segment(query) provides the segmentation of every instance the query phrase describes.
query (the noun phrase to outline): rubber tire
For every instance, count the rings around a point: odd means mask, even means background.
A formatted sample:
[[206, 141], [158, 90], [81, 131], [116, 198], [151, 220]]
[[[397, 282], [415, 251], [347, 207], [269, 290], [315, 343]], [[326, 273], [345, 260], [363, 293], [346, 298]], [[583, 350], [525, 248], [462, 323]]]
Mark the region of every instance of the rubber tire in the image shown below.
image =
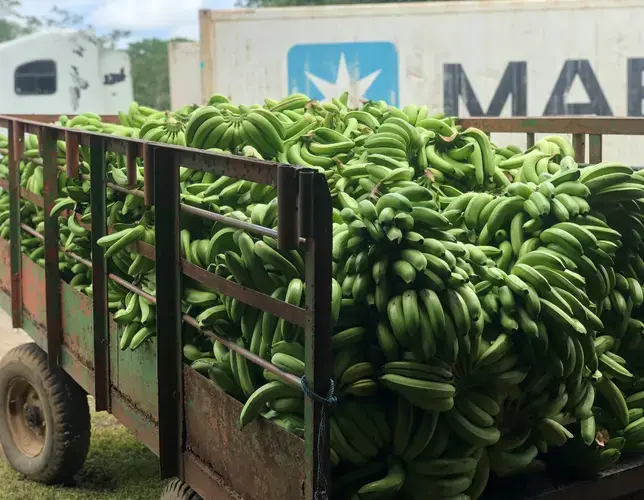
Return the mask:
[[[15, 470], [29, 479], [45, 484], [67, 483], [82, 467], [89, 450], [91, 426], [87, 394], [62, 369], [50, 370], [46, 353], [36, 343], [27, 343], [14, 348], [5, 355], [0, 362], [0, 441], [7, 460]], [[5, 418], [8, 384], [16, 377], [21, 377], [27, 380], [35, 390], [41, 403], [46, 429], [43, 449], [36, 457], [30, 457], [23, 454], [14, 442], [8, 423]]]
[[203, 500], [201, 496], [195, 492], [192, 488], [182, 481], [176, 478], [170, 481], [163, 490], [160, 500]]

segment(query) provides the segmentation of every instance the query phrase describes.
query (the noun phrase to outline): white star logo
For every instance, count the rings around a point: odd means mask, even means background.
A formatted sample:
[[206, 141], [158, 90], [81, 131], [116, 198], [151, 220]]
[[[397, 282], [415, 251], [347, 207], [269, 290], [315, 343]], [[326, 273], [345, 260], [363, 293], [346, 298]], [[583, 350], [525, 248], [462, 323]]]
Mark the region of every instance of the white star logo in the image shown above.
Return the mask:
[[354, 75], [352, 76], [349, 71], [344, 53], [341, 53], [336, 80], [335, 82], [329, 82], [305, 70], [306, 76], [318, 89], [323, 95], [321, 102], [330, 102], [331, 98], [340, 96], [343, 92], [348, 91], [350, 98], [349, 106], [354, 107], [358, 107], [364, 98], [366, 93], [381, 72], [381, 68], [359, 80], [357, 67]]

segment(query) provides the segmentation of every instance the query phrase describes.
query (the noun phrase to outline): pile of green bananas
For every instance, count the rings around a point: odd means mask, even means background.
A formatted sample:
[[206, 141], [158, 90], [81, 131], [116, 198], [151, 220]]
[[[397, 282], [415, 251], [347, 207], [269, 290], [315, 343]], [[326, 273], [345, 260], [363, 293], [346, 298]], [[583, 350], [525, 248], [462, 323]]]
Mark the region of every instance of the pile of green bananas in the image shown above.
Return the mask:
[[[478, 499], [491, 478], [528, 474], [564, 464], [575, 474], [593, 475], [626, 455], [644, 452], [644, 289], [644, 175], [617, 161], [579, 168], [571, 145], [561, 137], [546, 136], [525, 152], [516, 146], [498, 147], [480, 129], [463, 129], [454, 118], [430, 113], [426, 106], [391, 107], [384, 102], [367, 102], [355, 110], [348, 107], [347, 93], [324, 104], [299, 94], [248, 106], [234, 104], [218, 93], [204, 107], [188, 106], [174, 112], [160, 112], [134, 103], [118, 124], [104, 124], [92, 113], [57, 122], [77, 128], [311, 167], [324, 174], [333, 197], [332, 368], [339, 405], [330, 415], [334, 499], [425, 498], [430, 490], [436, 498]], [[305, 370], [303, 329], [184, 277], [182, 310], [195, 318], [200, 330], [184, 326], [185, 361], [245, 405], [238, 420], [241, 429], [262, 417], [303, 437], [304, 394], [200, 332], [211, 329], [299, 378]], [[304, 306], [306, 290], [303, 255], [299, 250], [279, 251], [275, 239], [256, 236], [184, 213], [181, 220], [181, 252], [184, 259], [210, 272], [294, 305]], [[112, 233], [102, 239], [111, 272], [138, 285], [152, 297], [156, 291], [154, 262], [135, 252], [137, 241], [154, 245], [154, 213], [135, 195], [108, 190], [107, 214]], [[273, 187], [181, 167], [181, 203], [271, 228], [277, 227], [277, 197]], [[91, 250], [88, 225], [91, 221], [88, 178], [69, 179], [60, 171], [60, 197], [51, 214], [59, 217], [61, 249], [89, 258]], [[110, 280], [108, 290], [109, 306], [120, 329], [121, 349], [147, 347], [155, 332], [155, 305]], [[42, 166], [35, 137], [27, 136], [21, 170], [23, 187], [42, 195]], [[91, 296], [91, 270], [60, 251], [61, 275], [77, 290]], [[108, 179], [121, 186], [128, 186], [124, 156], [108, 152]], [[44, 230], [44, 211], [23, 199], [22, 220], [42, 234]], [[35, 263], [45, 264], [41, 240], [24, 234], [22, 249]], [[8, 194], [0, 192], [0, 236], [8, 238]], [[80, 173], [91, 176], [88, 150], [81, 147]], [[58, 163], [65, 170], [65, 142], [58, 141]], [[143, 164], [137, 160], [137, 188], [143, 188]], [[7, 157], [0, 159], [0, 177], [7, 177]], [[6, 139], [0, 137], [0, 154], [6, 153]]]

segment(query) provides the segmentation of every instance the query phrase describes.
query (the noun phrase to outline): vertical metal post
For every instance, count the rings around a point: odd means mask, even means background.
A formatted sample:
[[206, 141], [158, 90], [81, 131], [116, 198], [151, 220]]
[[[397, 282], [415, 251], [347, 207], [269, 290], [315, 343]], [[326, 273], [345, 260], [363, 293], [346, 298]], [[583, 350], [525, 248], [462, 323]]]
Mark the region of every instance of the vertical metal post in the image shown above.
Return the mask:
[[137, 163], [138, 143], [132, 142], [127, 142], [126, 166], [128, 185], [128, 187], [135, 187], [137, 184]]
[[[311, 314], [305, 337], [306, 375], [309, 388], [316, 394], [325, 398], [328, 394], [332, 373], [331, 324], [331, 288], [332, 210], [331, 199], [327, 184], [323, 176], [316, 172], [299, 172], [300, 201], [311, 205], [303, 210], [303, 217], [313, 217], [312, 225], [301, 217], [301, 229], [307, 233], [306, 260], [306, 308]], [[306, 444], [306, 460], [307, 482], [305, 498], [311, 500], [316, 496], [316, 492], [325, 491], [330, 496], [330, 439], [328, 418], [323, 419], [324, 412], [329, 417], [329, 409], [321, 402], [311, 398], [305, 398]]]
[[58, 216], [51, 217], [50, 212], [58, 196], [57, 141], [56, 136], [53, 130], [43, 127], [39, 134], [39, 144], [43, 160], [45, 243], [45, 272], [46, 306], [47, 347], [49, 364], [52, 369], [58, 367], [62, 340], [61, 297], [60, 288], [59, 257], [59, 231]]
[[97, 411], [109, 411], [111, 407], [110, 400], [109, 326], [108, 318], [107, 277], [107, 266], [104, 248], [97, 244], [98, 240], [107, 234], [106, 197], [106, 153], [104, 139], [92, 136], [90, 140], [91, 192], [91, 229], [92, 263], [93, 317], [94, 339], [94, 370], [95, 374], [94, 387], [95, 402]]
[[66, 129], [65, 134], [66, 160], [66, 173], [69, 178], [78, 178], [79, 170], [79, 163], [80, 159], [79, 154], [79, 138], [78, 134]]
[[155, 183], [155, 172], [153, 167], [154, 161], [153, 159], [154, 153], [153, 147], [148, 144], [144, 144], [142, 153], [144, 173], [144, 203], [146, 206], [150, 206], [154, 205], [154, 197], [155, 193], [154, 189]]
[[8, 122], [9, 139], [9, 185], [10, 207], [10, 241], [11, 287], [12, 325], [15, 329], [23, 326], [22, 304], [21, 233], [20, 228], [20, 165], [24, 144], [24, 127], [22, 123], [16, 122]]
[[529, 148], [533, 147], [535, 143], [535, 133], [529, 132], [527, 133], [526, 134], [526, 141], [527, 141], [526, 145], [526, 149]]
[[298, 244], [298, 232], [297, 203], [298, 183], [297, 170], [291, 166], [281, 165], [277, 171], [278, 229], [278, 248], [284, 250], [297, 248]]
[[[156, 147], [149, 150], [154, 154], [148, 154], [145, 161], [146, 168], [153, 171], [154, 187], [154, 198], [163, 201], [155, 206], [155, 228], [156, 236], [155, 251], [157, 283], [157, 305], [156, 309], [157, 343], [158, 417], [159, 421], [159, 453], [162, 478], [175, 477], [183, 478], [183, 384], [181, 296], [180, 284], [181, 270], [180, 252], [179, 169], [174, 163], [174, 153], [170, 150]], [[146, 175], [146, 188], [150, 178]]]
[[589, 134], [589, 164], [596, 164], [601, 162], [603, 154], [602, 135], [600, 134]]
[[573, 134], [573, 146], [575, 153], [575, 161], [578, 163], [585, 163], [585, 134], [581, 134], [575, 133], [577, 134]]

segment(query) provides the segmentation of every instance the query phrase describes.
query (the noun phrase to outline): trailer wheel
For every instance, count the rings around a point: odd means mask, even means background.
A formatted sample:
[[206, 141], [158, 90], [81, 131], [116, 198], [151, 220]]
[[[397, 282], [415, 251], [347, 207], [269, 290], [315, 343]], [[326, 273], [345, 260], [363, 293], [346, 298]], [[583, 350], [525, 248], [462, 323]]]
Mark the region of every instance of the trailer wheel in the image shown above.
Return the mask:
[[201, 496], [181, 480], [175, 478], [167, 484], [162, 493], [160, 500], [203, 500]]
[[35, 342], [18, 346], [7, 353], [0, 362], [0, 442], [8, 461], [15, 470], [31, 480], [46, 484], [63, 483], [71, 479], [82, 467], [89, 449], [91, 427], [87, 397], [83, 390], [62, 370], [51, 371], [44, 351]]

